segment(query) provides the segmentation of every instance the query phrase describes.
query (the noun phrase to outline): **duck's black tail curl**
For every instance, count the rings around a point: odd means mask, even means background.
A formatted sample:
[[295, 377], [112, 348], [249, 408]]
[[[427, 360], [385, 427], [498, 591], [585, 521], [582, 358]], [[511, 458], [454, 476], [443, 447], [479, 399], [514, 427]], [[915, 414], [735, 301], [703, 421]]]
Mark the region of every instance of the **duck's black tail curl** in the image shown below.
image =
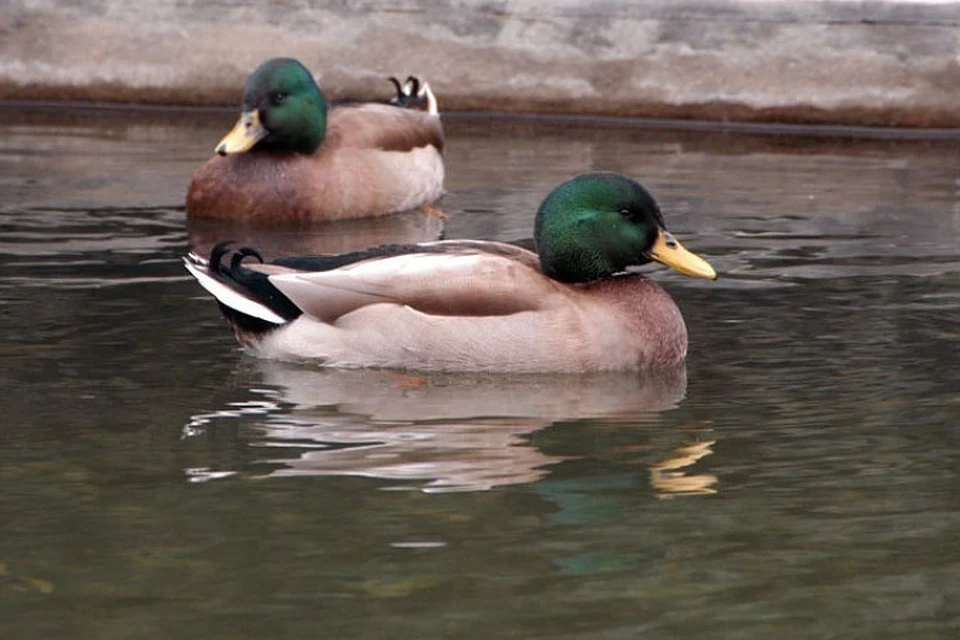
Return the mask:
[[429, 109], [429, 101], [426, 93], [422, 88], [420, 78], [410, 75], [406, 79], [402, 85], [396, 77], [391, 76], [387, 79], [394, 85], [397, 95], [390, 99], [389, 103], [400, 107], [427, 110]]
[[268, 274], [245, 268], [242, 263], [246, 258], [253, 258], [263, 264], [263, 258], [255, 248], [241, 247], [234, 250], [228, 266], [223, 265], [224, 259], [231, 251], [232, 241], [218, 243], [211, 251], [209, 260], [204, 260], [193, 253], [184, 258], [185, 266], [204, 288], [216, 298], [223, 315], [239, 335], [250, 337], [273, 330], [299, 317], [303, 312], [270, 282]]

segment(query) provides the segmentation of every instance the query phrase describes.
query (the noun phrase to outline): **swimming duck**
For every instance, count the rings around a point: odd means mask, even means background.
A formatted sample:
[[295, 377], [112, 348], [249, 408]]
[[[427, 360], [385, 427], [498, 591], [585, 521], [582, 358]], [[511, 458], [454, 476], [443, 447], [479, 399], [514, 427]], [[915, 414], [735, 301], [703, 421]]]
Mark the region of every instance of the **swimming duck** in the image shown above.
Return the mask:
[[478, 240], [450, 240], [404, 245], [387, 245], [348, 254], [280, 258], [268, 263], [243, 260], [260, 257], [253, 248], [235, 250], [227, 267], [221, 262], [230, 249], [220, 244], [206, 260], [192, 253], [185, 258], [186, 269], [217, 299], [224, 316], [243, 345], [263, 357], [345, 367], [381, 367], [442, 371], [537, 372], [574, 372], [671, 368], [683, 362], [687, 351], [687, 330], [677, 305], [659, 285], [641, 274], [625, 272], [628, 267], [658, 261], [690, 276], [715, 279], [716, 273], [706, 261], [682, 247], [667, 229], [656, 201], [639, 183], [621, 174], [603, 172], [579, 175], [559, 185], [548, 194], [536, 213], [534, 231], [536, 253], [509, 243]]
[[425, 210], [444, 193], [443, 132], [434, 97], [426, 83], [408, 87], [429, 107], [425, 110], [380, 103], [354, 103], [329, 107], [310, 72], [297, 60], [277, 57], [262, 64], [250, 77], [245, 85], [241, 118], [216, 147], [216, 153], [194, 173], [187, 194], [187, 212], [189, 216], [268, 223], [282, 223], [377, 216], [421, 207]]

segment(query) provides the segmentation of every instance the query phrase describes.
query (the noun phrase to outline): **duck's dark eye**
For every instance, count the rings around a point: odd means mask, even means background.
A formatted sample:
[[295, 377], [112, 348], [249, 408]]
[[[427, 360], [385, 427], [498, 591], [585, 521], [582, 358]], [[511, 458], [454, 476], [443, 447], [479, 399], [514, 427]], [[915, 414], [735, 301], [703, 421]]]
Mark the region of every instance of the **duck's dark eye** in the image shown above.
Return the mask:
[[281, 105], [286, 99], [288, 95], [284, 92], [276, 91], [271, 94], [270, 98], [273, 105]]
[[619, 210], [619, 215], [620, 213], [621, 217], [628, 218], [632, 217], [632, 212], [627, 208], [623, 208]]

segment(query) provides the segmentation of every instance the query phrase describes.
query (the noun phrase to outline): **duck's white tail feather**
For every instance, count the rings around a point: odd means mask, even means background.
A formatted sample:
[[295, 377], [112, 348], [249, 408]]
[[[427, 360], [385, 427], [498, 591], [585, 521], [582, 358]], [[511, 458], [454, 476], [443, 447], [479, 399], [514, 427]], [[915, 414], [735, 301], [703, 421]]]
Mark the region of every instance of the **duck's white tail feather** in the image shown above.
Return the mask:
[[207, 261], [194, 254], [184, 257], [184, 264], [187, 270], [197, 279], [198, 283], [218, 300], [223, 305], [239, 313], [271, 323], [281, 325], [288, 321], [263, 304], [245, 295], [209, 274]]
[[427, 100], [427, 110], [430, 115], [438, 115], [439, 113], [438, 102], [428, 83], [424, 82], [421, 88], [419, 95]]

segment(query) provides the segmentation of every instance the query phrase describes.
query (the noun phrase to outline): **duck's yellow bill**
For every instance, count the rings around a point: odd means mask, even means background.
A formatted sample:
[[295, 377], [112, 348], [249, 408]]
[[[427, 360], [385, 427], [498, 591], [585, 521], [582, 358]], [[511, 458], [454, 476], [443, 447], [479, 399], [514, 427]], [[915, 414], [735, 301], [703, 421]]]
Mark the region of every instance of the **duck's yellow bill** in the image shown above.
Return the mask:
[[710, 279], [716, 279], [717, 275], [712, 266], [702, 258], [684, 248], [668, 231], [661, 229], [652, 249], [649, 254], [650, 258], [689, 276]]
[[222, 156], [245, 152], [251, 149], [255, 144], [266, 136], [268, 132], [262, 124], [257, 109], [243, 113], [233, 128], [220, 142], [216, 148], [216, 153]]

